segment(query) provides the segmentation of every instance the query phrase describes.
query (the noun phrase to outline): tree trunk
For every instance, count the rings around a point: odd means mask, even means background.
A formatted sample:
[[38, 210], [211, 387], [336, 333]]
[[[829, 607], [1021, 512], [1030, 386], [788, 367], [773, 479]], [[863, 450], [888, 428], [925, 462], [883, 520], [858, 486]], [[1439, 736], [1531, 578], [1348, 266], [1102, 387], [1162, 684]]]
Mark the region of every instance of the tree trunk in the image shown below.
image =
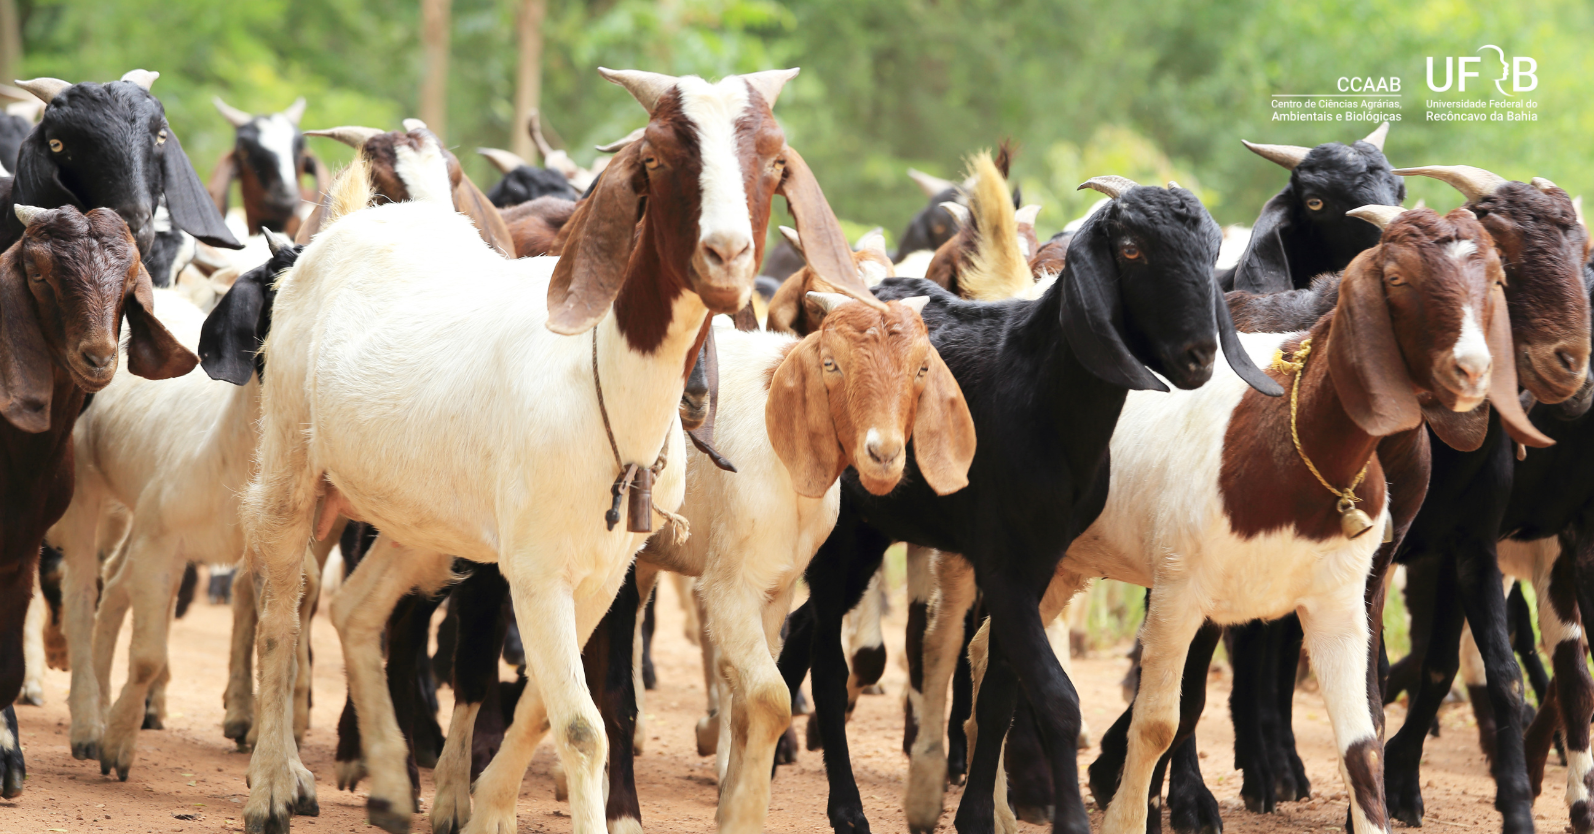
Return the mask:
[[519, 56], [514, 116], [511, 134], [511, 150], [524, 159], [535, 160], [537, 151], [528, 131], [527, 125], [529, 114], [540, 106], [541, 65], [543, 38], [542, 29], [546, 6], [545, 0], [521, 0], [518, 18]]
[[446, 141], [447, 83], [450, 43], [450, 12], [451, 0], [422, 0], [422, 39], [425, 57], [425, 69], [420, 92], [420, 117], [440, 140]]
[[9, 84], [21, 76], [23, 55], [19, 16], [15, 0], [0, 0], [0, 83]]

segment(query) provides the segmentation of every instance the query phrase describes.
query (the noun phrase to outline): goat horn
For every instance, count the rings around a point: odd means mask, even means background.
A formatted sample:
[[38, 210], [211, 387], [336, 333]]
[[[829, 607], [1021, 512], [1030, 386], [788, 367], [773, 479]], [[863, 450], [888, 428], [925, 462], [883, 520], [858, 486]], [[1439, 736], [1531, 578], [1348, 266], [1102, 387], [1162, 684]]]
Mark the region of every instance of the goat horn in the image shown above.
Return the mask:
[[364, 144], [372, 138], [385, 132], [374, 128], [355, 126], [341, 126], [329, 129], [305, 131], [304, 135], [332, 138], [356, 149], [362, 148]]
[[533, 107], [529, 112], [527, 119], [527, 130], [537, 147], [539, 152], [544, 156], [552, 153], [554, 149], [544, 136], [541, 125], [540, 110]]
[[1294, 170], [1309, 153], [1311, 149], [1302, 146], [1262, 144], [1242, 140], [1243, 144], [1251, 151], [1290, 170]]
[[1470, 166], [1457, 165], [1455, 166], [1430, 166], [1396, 169], [1394, 173], [1403, 176], [1417, 175], [1430, 177], [1450, 184], [1459, 191], [1469, 200], [1479, 199], [1492, 193], [1508, 180], [1486, 170]]
[[509, 151], [495, 148], [481, 147], [476, 151], [491, 162], [501, 173], [506, 174], [520, 167], [530, 165], [523, 158]]
[[946, 201], [939, 204], [946, 211], [953, 216], [960, 226], [969, 224], [971, 216], [970, 209], [966, 206], [954, 201]]
[[26, 226], [31, 226], [40, 219], [49, 209], [21, 204], [15, 204], [14, 209], [17, 218]]
[[761, 71], [741, 76], [749, 87], [759, 92], [772, 110], [785, 84], [800, 73], [800, 68], [789, 68], [791, 69]]
[[302, 96], [295, 99], [282, 113], [294, 126], [298, 126], [306, 109], [307, 105], [306, 99]]
[[1398, 206], [1387, 206], [1374, 204], [1360, 207], [1347, 212], [1347, 216], [1362, 219], [1382, 229], [1386, 228], [1394, 219], [1406, 211]]
[[1557, 189], [1556, 184], [1546, 178], [1538, 177], [1533, 177], [1530, 184], [1542, 192], [1549, 193], [1551, 189]]
[[780, 232], [787, 242], [800, 254], [804, 254], [803, 245], [798, 232], [793, 228], [783, 225], [778, 227]]
[[12, 102], [31, 102], [35, 100], [35, 96], [27, 91], [20, 88], [4, 84], [0, 84], [0, 98]]
[[875, 227], [859, 238], [857, 245], [858, 251], [870, 250], [888, 256], [883, 228]]
[[636, 129], [620, 139], [604, 145], [595, 146], [595, 149], [602, 153], [617, 153], [642, 138], [646, 130], [645, 126]]
[[1382, 153], [1390, 125], [1389, 121], [1384, 121], [1378, 127], [1362, 140], [1372, 145]]
[[430, 130], [425, 122], [417, 118], [405, 118], [401, 123], [405, 131]]
[[856, 300], [851, 296], [841, 293], [821, 292], [810, 291], [805, 294], [807, 302], [815, 306], [824, 313], [828, 313], [841, 305]]
[[927, 197], [933, 198], [949, 189], [954, 189], [958, 187], [954, 182], [931, 175], [913, 168], [908, 168], [907, 174], [921, 189]]
[[1092, 178], [1081, 184], [1076, 190], [1093, 189], [1105, 194], [1114, 199], [1118, 198], [1131, 189], [1137, 187], [1138, 183], [1124, 177], [1113, 175], [1106, 175]]
[[678, 79], [674, 76], [638, 70], [615, 70], [599, 67], [599, 72], [606, 80], [624, 87], [651, 115], [655, 109], [660, 98], [676, 86]]
[[122, 76], [120, 80], [133, 83], [149, 92], [154, 83], [161, 74], [156, 71], [152, 71], [141, 69], [135, 69], [129, 71]]
[[1169, 191], [1170, 190], [1181, 188], [1176, 181], [1169, 180], [1166, 187]]
[[223, 117], [236, 128], [244, 125], [253, 120], [253, 115], [233, 107], [224, 102], [219, 96], [213, 96], [213, 104]]
[[1027, 224], [1033, 226], [1036, 219], [1042, 208], [1041, 204], [1030, 204], [1022, 207], [1015, 212], [1015, 219], [1017, 224], [1022, 225]]
[[29, 80], [17, 80], [16, 85], [30, 93], [48, 105], [59, 93], [73, 85], [69, 82], [48, 76]]
[[262, 232], [267, 242], [270, 252], [274, 256], [284, 249], [293, 245], [292, 240], [267, 228], [262, 228]]

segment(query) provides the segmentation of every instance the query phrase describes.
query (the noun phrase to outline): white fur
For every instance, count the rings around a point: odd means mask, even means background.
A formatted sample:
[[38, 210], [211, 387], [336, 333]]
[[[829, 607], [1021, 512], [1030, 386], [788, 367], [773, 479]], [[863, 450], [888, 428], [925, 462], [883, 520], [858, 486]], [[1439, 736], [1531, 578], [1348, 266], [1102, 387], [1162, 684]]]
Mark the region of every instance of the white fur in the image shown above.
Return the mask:
[[1463, 239], [1451, 242], [1446, 248], [1446, 253], [1453, 259], [1459, 261], [1463, 260], [1478, 250], [1475, 241]]
[[[1463, 398], [1464, 402], [1458, 401], [1456, 411], [1470, 410], [1487, 393], [1488, 373], [1492, 361], [1490, 349], [1472, 306], [1462, 307], [1462, 321], [1459, 335], [1453, 349], [1453, 357], [1458, 366], [1476, 373], [1478, 380], [1477, 390], [1473, 393], [1477, 396]], [[1451, 245], [1453, 249], [1461, 244], [1472, 245], [1472, 241], [1460, 241]]]
[[23, 635], [24, 665], [24, 677], [21, 691], [16, 702], [43, 706], [44, 700], [43, 679], [46, 666], [46, 652], [44, 646], [43, 631], [44, 621], [47, 615], [47, 603], [43, 596], [37, 575], [35, 575], [31, 604], [25, 617]]
[[699, 240], [705, 240], [716, 233], [752, 243], [752, 232], [743, 174], [737, 147], [736, 121], [748, 106], [747, 83], [739, 77], [729, 77], [713, 85], [693, 75], [679, 78], [677, 86], [683, 112], [691, 121], [696, 131], [701, 161], [701, 205], [699, 223]]
[[923, 278], [927, 272], [929, 264], [933, 259], [935, 251], [928, 250], [917, 250], [906, 255], [896, 265], [892, 272], [893, 276]]
[[406, 186], [411, 200], [452, 205], [452, 194], [445, 160], [437, 143], [428, 134], [419, 151], [401, 143], [394, 146], [395, 156], [394, 170]]
[[285, 114], [279, 114], [257, 117], [255, 121], [260, 146], [272, 153], [275, 158], [279, 176], [286, 187], [294, 194], [298, 194], [298, 179], [294, 149], [294, 140], [298, 133], [298, 128]]

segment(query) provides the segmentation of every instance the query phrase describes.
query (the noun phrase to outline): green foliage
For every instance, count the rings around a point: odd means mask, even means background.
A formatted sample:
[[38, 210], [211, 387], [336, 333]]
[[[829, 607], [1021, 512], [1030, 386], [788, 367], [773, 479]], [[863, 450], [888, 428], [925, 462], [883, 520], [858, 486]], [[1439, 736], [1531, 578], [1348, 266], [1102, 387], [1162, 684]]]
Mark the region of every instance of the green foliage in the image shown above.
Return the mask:
[[[1589, 79], [1594, 77], [1594, 8], [1574, 0], [1485, 5], [1452, 2], [1237, 0], [1233, 2], [1118, 0], [1110, 5], [1054, 0], [550, 0], [545, 23], [543, 111], [555, 137], [583, 163], [596, 156], [591, 145], [616, 139], [641, 123], [645, 115], [626, 94], [597, 77], [598, 64], [710, 76], [789, 65], [804, 67], [776, 108], [790, 139], [815, 169], [838, 213], [863, 229], [879, 224], [894, 238], [925, 200], [904, 174], [909, 165], [954, 178], [968, 153], [1010, 137], [1021, 145], [1014, 172], [1029, 202], [1044, 202], [1041, 231], [1056, 230], [1094, 200], [1073, 190], [1086, 177], [1114, 172], [1159, 185], [1169, 178], [1196, 189], [1221, 223], [1248, 223], [1286, 177], [1280, 168], [1244, 151], [1238, 139], [1308, 145], [1363, 137], [1373, 124], [1273, 122], [1270, 93], [1332, 93], [1340, 76], [1402, 78], [1402, 117], [1386, 146], [1396, 165], [1472, 163], [1516, 179], [1544, 175], [1576, 193], [1594, 187], [1594, 160], [1583, 149], [1594, 128]], [[260, 0], [225, 4], [192, 0], [21, 0], [26, 74], [108, 80], [137, 65], [163, 72], [156, 89], [202, 175], [230, 142], [231, 130], [209, 105], [214, 94], [245, 110], [276, 110], [302, 94], [309, 100], [306, 127], [358, 124], [390, 128], [415, 111], [422, 66], [418, 0]], [[516, 54], [515, 0], [454, 0], [447, 137], [477, 181], [489, 186], [496, 176], [470, 149], [510, 144]], [[1426, 123], [1424, 101], [1457, 96], [1427, 92], [1425, 57], [1474, 55], [1485, 42], [1538, 62], [1537, 123]], [[1442, 183], [1414, 180], [1410, 197], [1448, 208], [1460, 199]], [[347, 148], [313, 139], [316, 151], [334, 162], [347, 159]], [[1468, 95], [1489, 92], [1487, 60]]]

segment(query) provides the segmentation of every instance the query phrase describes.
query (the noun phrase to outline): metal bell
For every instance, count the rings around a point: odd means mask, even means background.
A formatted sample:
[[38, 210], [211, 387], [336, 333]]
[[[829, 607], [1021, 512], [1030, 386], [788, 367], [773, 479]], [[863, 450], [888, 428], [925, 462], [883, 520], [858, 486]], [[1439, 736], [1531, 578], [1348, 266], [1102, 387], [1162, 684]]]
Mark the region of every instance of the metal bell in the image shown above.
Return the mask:
[[1341, 514], [1342, 532], [1347, 538], [1354, 539], [1365, 533], [1373, 527], [1373, 520], [1364, 512], [1354, 507], [1354, 503], [1349, 498], [1342, 498], [1338, 503], [1337, 508]]

